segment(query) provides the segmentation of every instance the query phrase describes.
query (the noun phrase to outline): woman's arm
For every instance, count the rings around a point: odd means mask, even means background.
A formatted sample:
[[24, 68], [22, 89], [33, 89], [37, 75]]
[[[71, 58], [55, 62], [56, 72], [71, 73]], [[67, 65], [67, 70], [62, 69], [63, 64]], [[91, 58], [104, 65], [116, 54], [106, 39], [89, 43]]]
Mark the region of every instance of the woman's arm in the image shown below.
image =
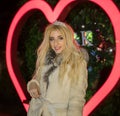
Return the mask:
[[77, 70], [81, 73], [79, 73], [79, 77], [78, 82], [71, 87], [69, 99], [68, 114], [67, 116], [74, 116], [72, 115], [77, 116], [82, 116], [83, 109], [85, 102], [85, 98], [87, 86], [87, 74], [88, 76], [87, 71], [87, 63], [84, 61], [82, 62], [80, 68], [81, 66], [80, 70]]

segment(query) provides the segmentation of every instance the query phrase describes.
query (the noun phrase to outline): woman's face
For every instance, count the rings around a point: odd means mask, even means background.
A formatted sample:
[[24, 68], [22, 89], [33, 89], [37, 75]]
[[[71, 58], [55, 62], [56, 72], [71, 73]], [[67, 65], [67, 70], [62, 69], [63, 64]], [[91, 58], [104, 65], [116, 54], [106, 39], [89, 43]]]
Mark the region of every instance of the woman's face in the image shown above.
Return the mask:
[[55, 52], [57, 54], [61, 53], [65, 48], [66, 46], [66, 41], [64, 37], [63, 39], [62, 33], [61, 35], [60, 31], [56, 30], [54, 31], [52, 31], [49, 38], [50, 45], [51, 47]]

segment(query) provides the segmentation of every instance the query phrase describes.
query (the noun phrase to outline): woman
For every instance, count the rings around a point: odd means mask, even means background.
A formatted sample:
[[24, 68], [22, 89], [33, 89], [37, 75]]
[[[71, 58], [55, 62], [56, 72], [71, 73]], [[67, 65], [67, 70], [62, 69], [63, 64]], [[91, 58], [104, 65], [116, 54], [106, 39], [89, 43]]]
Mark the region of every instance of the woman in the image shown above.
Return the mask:
[[57, 21], [52, 24], [50, 24], [46, 27], [44, 35], [44, 38], [42, 43], [38, 49], [37, 54], [38, 55], [36, 65], [36, 69], [32, 79], [28, 82], [27, 87], [28, 92], [29, 92], [32, 98], [30, 102], [29, 110], [27, 115], [30, 116], [78, 116], [82, 116], [82, 112], [85, 101], [85, 98], [87, 86], [87, 64], [82, 53], [75, 44], [73, 37], [74, 35], [71, 27], [67, 24], [62, 22]]

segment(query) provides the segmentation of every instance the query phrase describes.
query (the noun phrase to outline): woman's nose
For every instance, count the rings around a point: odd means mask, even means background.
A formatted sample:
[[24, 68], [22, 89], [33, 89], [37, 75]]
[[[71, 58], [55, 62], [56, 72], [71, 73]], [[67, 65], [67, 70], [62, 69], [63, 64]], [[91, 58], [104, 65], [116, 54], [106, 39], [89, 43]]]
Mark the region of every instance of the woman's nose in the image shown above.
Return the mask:
[[58, 40], [55, 40], [54, 43], [55, 46], [58, 45], [59, 41], [58, 43]]

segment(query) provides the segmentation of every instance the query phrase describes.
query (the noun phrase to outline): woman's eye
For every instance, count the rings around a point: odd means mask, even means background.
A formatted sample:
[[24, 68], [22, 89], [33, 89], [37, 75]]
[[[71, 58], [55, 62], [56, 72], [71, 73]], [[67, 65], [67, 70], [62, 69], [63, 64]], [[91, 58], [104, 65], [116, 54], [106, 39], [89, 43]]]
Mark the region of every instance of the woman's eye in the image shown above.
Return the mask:
[[49, 40], [52, 41], [55, 39], [51, 37], [50, 36]]
[[63, 40], [63, 37], [59, 37], [60, 40]]

